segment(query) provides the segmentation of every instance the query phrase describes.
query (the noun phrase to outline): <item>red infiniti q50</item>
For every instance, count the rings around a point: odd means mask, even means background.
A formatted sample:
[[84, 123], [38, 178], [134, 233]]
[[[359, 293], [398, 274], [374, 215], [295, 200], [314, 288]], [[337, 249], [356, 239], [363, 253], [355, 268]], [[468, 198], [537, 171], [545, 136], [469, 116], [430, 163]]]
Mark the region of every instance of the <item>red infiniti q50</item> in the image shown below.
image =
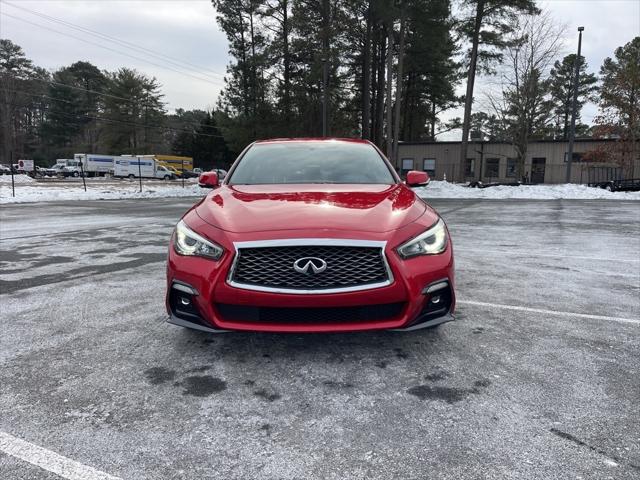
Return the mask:
[[383, 329], [410, 330], [435, 326], [452, 319], [455, 304], [453, 250], [447, 227], [439, 215], [408, 187], [427, 184], [427, 173], [414, 171], [408, 173], [406, 184], [401, 180], [383, 154], [370, 142], [344, 139], [278, 139], [255, 142], [244, 150], [220, 184], [214, 171], [201, 174], [200, 185], [213, 190], [183, 216], [172, 235], [168, 258], [166, 303], [171, 323], [204, 331], [329, 332]]

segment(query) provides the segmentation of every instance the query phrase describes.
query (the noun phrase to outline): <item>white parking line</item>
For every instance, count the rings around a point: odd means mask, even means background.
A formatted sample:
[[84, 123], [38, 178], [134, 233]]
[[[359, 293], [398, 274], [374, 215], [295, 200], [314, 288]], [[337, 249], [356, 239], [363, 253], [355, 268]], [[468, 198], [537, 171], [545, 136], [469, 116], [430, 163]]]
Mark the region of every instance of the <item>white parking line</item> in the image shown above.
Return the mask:
[[120, 480], [119, 478], [105, 473], [75, 461], [44, 448], [17, 438], [4, 432], [0, 432], [0, 451], [31, 464], [53, 473], [63, 478], [70, 480]]
[[466, 305], [500, 309], [518, 311], [533, 313], [538, 313], [548, 315], [553, 315], [567, 317], [574, 317], [592, 320], [612, 321], [615, 322], [640, 325], [640, 320], [638, 319], [587, 314], [543, 309], [519, 306], [499, 304], [468, 300], [456, 300], [456, 304], [461, 305]]

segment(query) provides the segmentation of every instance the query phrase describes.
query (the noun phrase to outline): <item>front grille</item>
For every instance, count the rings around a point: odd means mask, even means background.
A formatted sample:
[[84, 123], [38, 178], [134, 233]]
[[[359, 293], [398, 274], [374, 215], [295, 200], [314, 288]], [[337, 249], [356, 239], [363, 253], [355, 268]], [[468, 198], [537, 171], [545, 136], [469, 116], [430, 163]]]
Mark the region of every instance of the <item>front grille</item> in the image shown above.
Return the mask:
[[[313, 245], [295, 246], [278, 246], [239, 248], [235, 266], [231, 279], [232, 283], [239, 286], [262, 287], [269, 289], [304, 290], [321, 290], [346, 289], [384, 283], [390, 281], [383, 255], [382, 247], [360, 246]], [[295, 261], [306, 257], [320, 258], [326, 262], [326, 270], [316, 273], [310, 270], [306, 273], [300, 273], [294, 269]]]
[[335, 324], [371, 321], [380, 321], [397, 317], [402, 311], [404, 303], [395, 303], [349, 307], [321, 307], [317, 308], [307, 307], [303, 308], [271, 307], [256, 307], [218, 303], [214, 305], [224, 320], [240, 322], [260, 322], [276, 324], [299, 324], [303, 325], [320, 324]]

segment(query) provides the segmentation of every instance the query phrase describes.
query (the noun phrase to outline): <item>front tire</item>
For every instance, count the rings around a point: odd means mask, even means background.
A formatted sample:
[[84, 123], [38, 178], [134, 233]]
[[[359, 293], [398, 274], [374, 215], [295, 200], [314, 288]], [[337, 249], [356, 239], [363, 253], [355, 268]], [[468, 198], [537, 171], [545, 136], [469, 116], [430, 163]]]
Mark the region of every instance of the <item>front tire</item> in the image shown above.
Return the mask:
[[168, 175], [165, 175], [163, 178], [164, 181], [168, 181], [172, 178]]
[[73, 173], [73, 177], [79, 177], [79, 172], [75, 171]]

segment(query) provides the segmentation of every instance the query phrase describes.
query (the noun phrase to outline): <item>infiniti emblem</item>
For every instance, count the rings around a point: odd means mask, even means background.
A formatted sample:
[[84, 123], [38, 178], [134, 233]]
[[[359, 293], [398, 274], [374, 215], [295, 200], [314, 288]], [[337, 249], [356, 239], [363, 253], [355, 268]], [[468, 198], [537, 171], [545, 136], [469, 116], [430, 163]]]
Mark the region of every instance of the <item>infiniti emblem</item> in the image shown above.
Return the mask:
[[315, 274], [323, 272], [327, 269], [327, 263], [323, 259], [315, 257], [304, 257], [296, 260], [293, 264], [294, 270], [300, 273], [307, 274], [311, 273]]

